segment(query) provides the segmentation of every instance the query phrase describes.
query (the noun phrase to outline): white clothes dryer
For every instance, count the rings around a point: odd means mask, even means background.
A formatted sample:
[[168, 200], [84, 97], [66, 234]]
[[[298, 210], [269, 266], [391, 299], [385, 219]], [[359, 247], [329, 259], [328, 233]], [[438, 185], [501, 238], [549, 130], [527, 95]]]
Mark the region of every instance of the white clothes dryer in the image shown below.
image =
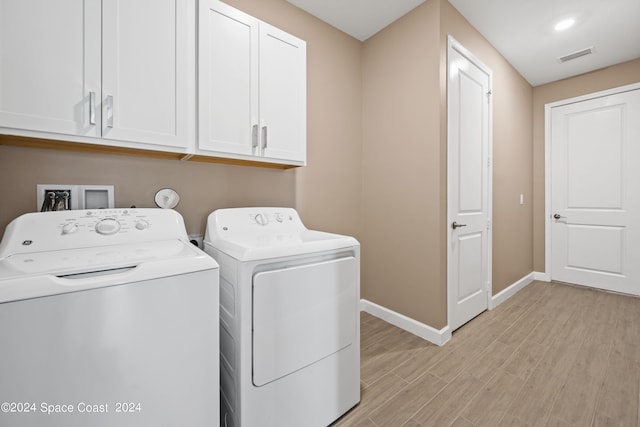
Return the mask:
[[109, 210], [79, 210], [25, 214], [9, 224], [0, 245], [0, 422], [3, 427], [81, 427], [134, 426], [147, 427], [170, 426], [210, 427], [219, 423], [218, 268], [216, 262], [189, 242], [181, 215], [174, 211], [157, 209], [113, 209]]
[[220, 353], [221, 375], [221, 426], [298, 427], [328, 426], [360, 401], [360, 338], [359, 315], [360, 247], [358, 241], [352, 237], [310, 230], [305, 227], [294, 208], [238, 208], [218, 210], [209, 215], [204, 241], [205, 249], [220, 264]]

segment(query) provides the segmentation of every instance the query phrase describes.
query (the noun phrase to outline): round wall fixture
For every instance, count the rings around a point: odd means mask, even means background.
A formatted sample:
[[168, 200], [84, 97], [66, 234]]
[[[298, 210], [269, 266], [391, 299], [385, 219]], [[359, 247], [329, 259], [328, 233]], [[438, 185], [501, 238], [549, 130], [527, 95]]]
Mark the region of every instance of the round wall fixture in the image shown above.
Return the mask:
[[155, 195], [155, 202], [158, 207], [165, 209], [172, 209], [178, 205], [180, 198], [178, 194], [175, 190], [168, 188], [163, 188], [158, 191]]

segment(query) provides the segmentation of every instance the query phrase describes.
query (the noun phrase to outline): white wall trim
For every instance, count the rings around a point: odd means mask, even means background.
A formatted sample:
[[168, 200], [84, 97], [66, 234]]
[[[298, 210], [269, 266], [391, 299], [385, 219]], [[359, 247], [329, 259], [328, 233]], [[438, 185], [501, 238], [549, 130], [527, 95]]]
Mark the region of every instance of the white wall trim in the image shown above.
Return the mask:
[[447, 326], [439, 330], [382, 306], [361, 298], [360, 303], [360, 310], [368, 313], [404, 330], [428, 341], [439, 346], [443, 345], [451, 339], [451, 332]]
[[[360, 311], [364, 311], [408, 332], [439, 346], [443, 345], [450, 340], [452, 335], [448, 325], [439, 330], [382, 306], [362, 298], [360, 301]], [[497, 294], [489, 298], [489, 310], [491, 310], [507, 300], [528, 285], [534, 281], [550, 281], [548, 274], [540, 272], [531, 272]]]
[[534, 280], [539, 281], [550, 282], [551, 280], [550, 274], [549, 273], [541, 272], [534, 272]]
[[551, 158], [550, 154], [551, 140], [551, 109], [555, 107], [611, 95], [630, 91], [640, 89], [640, 82], [619, 87], [575, 97], [545, 104], [545, 114], [544, 118], [545, 128], [545, 145], [544, 149], [545, 155], [545, 249], [545, 279], [538, 279], [541, 280], [551, 281], [552, 274], [551, 267], [551, 213]]
[[504, 302], [526, 286], [535, 280], [536, 274], [540, 273], [531, 272], [514, 283], [501, 291], [495, 295], [490, 299], [489, 306], [489, 311], [495, 308], [499, 305]]

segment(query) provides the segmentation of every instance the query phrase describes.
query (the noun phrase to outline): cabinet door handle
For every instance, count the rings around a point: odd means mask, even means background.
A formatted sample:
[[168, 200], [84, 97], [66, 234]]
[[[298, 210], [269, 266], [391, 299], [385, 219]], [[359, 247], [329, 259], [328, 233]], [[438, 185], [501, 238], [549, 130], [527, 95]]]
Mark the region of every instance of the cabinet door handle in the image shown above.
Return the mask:
[[263, 126], [262, 129], [262, 148], [265, 149], [267, 148], [267, 126]]
[[113, 128], [114, 117], [113, 102], [113, 96], [108, 94], [107, 99], [107, 113], [106, 111], [107, 117], [107, 127], [112, 128]]
[[91, 91], [89, 94], [89, 123], [90, 125], [94, 125], [96, 124], [95, 119], [95, 92]]
[[258, 125], [256, 124], [252, 126], [252, 148], [257, 148], [258, 144]]

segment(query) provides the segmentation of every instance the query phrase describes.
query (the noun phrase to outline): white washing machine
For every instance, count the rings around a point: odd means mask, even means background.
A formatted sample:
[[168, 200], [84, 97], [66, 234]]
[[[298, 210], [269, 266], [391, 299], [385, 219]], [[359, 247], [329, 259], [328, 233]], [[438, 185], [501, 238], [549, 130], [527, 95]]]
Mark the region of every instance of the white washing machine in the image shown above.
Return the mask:
[[206, 251], [217, 260], [220, 266], [220, 344], [221, 384], [221, 425], [251, 427], [300, 427], [327, 426], [360, 401], [360, 335], [359, 318], [360, 246], [356, 239], [351, 237], [309, 230], [304, 226], [295, 210], [288, 208], [239, 208], [218, 210], [209, 215], [204, 242]]
[[25, 214], [8, 225], [0, 245], [0, 423], [3, 427], [170, 426], [211, 427], [219, 424], [218, 267], [216, 262], [189, 242], [181, 215], [174, 211], [157, 209], [115, 209], [111, 210], [81, 210]]

